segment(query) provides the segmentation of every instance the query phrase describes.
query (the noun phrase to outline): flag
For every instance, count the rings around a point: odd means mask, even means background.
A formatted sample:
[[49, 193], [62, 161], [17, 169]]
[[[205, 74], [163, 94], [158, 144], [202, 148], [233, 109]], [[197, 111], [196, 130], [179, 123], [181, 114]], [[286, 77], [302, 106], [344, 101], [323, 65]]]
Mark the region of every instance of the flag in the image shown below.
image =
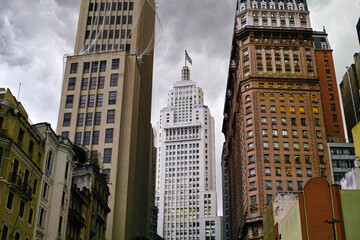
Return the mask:
[[186, 56], [186, 60], [192, 65], [192, 60], [188, 54], [186, 50], [185, 52]]

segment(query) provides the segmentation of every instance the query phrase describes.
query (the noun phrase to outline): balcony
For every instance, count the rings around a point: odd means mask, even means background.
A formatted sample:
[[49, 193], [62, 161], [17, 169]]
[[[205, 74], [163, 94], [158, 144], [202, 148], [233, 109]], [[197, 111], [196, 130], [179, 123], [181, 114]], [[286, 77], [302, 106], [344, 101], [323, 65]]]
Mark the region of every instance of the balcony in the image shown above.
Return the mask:
[[7, 137], [8, 137], [8, 131], [4, 129], [0, 129], [0, 136]]
[[80, 228], [84, 227], [85, 225], [85, 220], [81, 215], [81, 214], [76, 211], [78, 210], [73, 209], [69, 209], [69, 221], [74, 224], [78, 226]]
[[24, 183], [22, 179], [19, 175], [11, 173], [10, 172], [9, 178], [10, 188], [14, 191], [20, 193], [21, 197], [26, 201], [31, 201], [32, 199], [32, 189], [28, 183]]

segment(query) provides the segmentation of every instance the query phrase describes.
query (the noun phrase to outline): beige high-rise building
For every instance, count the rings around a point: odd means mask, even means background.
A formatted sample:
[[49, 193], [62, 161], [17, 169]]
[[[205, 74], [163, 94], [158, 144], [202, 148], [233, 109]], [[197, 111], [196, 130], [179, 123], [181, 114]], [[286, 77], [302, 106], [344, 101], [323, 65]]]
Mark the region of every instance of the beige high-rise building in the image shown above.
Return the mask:
[[107, 239], [130, 239], [140, 236], [148, 237], [150, 229], [150, 203], [151, 189], [148, 184], [151, 179], [151, 170], [152, 146], [150, 118], [151, 111], [153, 56], [156, 5], [153, 0], [82, 0], [74, 55], [67, 58], [62, 89], [60, 108], [57, 129], [57, 133], [67, 137], [77, 145], [85, 145], [94, 156], [99, 156], [103, 167], [103, 172], [109, 175], [108, 181], [110, 190], [109, 205], [111, 209], [107, 219]]

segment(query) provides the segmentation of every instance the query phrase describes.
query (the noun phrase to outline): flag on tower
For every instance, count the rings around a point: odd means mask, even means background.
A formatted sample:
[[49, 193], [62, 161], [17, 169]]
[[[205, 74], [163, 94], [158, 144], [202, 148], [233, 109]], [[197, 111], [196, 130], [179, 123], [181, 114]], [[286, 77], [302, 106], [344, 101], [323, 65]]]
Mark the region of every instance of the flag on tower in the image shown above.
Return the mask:
[[186, 50], [185, 49], [186, 59], [192, 66], [192, 60], [188, 54]]

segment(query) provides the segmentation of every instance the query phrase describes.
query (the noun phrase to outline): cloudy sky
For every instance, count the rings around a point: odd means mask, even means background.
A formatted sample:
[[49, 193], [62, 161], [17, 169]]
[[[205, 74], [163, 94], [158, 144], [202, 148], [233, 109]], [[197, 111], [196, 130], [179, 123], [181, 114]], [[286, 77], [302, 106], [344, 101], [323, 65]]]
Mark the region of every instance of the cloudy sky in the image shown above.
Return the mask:
[[[80, 0], [0, 0], [0, 87], [10, 88], [14, 95], [18, 95], [19, 82], [22, 84], [20, 99], [28, 112], [32, 122], [50, 122], [55, 130], [56, 126], [62, 80], [63, 60], [64, 54], [73, 54], [80, 3]], [[158, 14], [161, 25], [158, 23], [154, 65], [152, 115], [152, 124], [156, 123], [161, 108], [165, 107], [167, 92], [175, 81], [180, 80], [180, 72], [184, 62], [184, 50], [186, 49], [193, 60], [191, 71], [191, 77], [205, 92], [205, 104], [209, 106], [216, 123], [217, 160], [219, 164], [223, 139], [221, 131], [225, 91], [235, 11], [236, 0], [157, 0]], [[345, 67], [353, 63], [353, 54], [360, 51], [355, 28], [360, 12], [360, 0], [308, 0], [311, 13], [312, 26], [314, 30], [322, 30], [324, 25], [328, 33], [331, 46], [334, 50], [334, 57], [337, 76], [339, 83], [345, 71]]]

